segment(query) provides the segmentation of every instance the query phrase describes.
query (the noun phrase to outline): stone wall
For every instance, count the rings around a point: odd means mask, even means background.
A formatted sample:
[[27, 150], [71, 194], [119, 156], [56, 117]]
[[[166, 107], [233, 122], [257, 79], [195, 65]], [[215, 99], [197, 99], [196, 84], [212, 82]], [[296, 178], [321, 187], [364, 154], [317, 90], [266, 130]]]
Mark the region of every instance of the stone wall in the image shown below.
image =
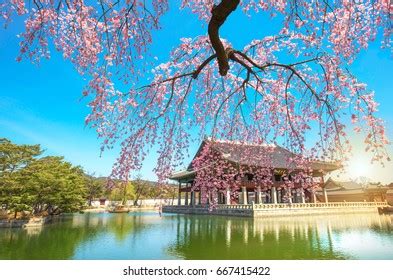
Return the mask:
[[[161, 204], [162, 205], [177, 205], [178, 202], [177, 197], [174, 199], [144, 199], [138, 200], [138, 206], [140, 206], [145, 207], [143, 206], [152, 207], [157, 207]], [[92, 203], [92, 207], [99, 208], [103, 208], [119, 204], [121, 204], [121, 201], [113, 201], [107, 200], [105, 201], [105, 205], [100, 205], [100, 202], [97, 200], [93, 200]], [[127, 206], [132, 206], [134, 205], [134, 201], [129, 199], [126, 203]], [[185, 199], [182, 199], [180, 203], [185, 204]]]
[[252, 217], [253, 211], [249, 208], [242, 208], [226, 209], [228, 208], [222, 209], [210, 209], [206, 206], [202, 206], [198, 205], [193, 207], [189, 206], [183, 206], [185, 205], [181, 206], [164, 206], [163, 208], [163, 212], [168, 213], [190, 214], [205, 215], [214, 215], [235, 216]]
[[47, 223], [49, 223], [52, 219], [51, 215], [47, 217], [34, 217], [29, 219], [25, 219], [15, 220], [14, 219], [8, 220], [0, 220], [0, 228], [17, 228], [36, 227], [40, 227]]

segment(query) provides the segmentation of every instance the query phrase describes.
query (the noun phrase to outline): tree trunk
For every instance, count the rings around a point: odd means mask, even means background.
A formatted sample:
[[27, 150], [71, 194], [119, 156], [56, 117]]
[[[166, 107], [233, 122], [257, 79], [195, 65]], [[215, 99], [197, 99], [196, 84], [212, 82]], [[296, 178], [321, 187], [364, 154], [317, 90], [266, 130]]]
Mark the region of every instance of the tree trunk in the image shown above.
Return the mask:
[[176, 194], [173, 190], [172, 196], [172, 200], [171, 205], [173, 205]]
[[141, 195], [142, 190], [140, 189], [142, 188], [138, 187], [137, 190], [134, 202], [134, 206], [138, 206], [137, 201], [138, 203], [139, 198]]
[[228, 57], [229, 57], [228, 50], [226, 50], [219, 36], [219, 30], [221, 26], [226, 20], [229, 15], [236, 9], [240, 1], [241, 0], [222, 0], [221, 3], [216, 6], [214, 5], [212, 9], [212, 16], [208, 25], [208, 32], [210, 41], [216, 53], [219, 67], [219, 72], [221, 76], [225, 76], [229, 70]]
[[126, 195], [127, 197], [127, 186], [125, 185], [124, 184], [123, 193], [122, 205], [126, 205], [127, 199]]

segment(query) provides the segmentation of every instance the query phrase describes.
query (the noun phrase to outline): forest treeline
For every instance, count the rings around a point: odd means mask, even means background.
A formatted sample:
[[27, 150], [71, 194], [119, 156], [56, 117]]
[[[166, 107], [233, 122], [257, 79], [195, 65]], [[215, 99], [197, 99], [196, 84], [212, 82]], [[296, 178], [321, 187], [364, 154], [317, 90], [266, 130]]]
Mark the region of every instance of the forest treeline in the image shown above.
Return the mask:
[[93, 200], [103, 198], [124, 203], [128, 200], [133, 200], [136, 206], [141, 199], [173, 199], [177, 189], [169, 185], [160, 186], [154, 182], [143, 180], [139, 177], [129, 182], [113, 181], [108, 185], [108, 179], [103, 177], [96, 177], [92, 174], [88, 174], [79, 166], [75, 166], [62, 157], [56, 156], [43, 156], [44, 152], [40, 145], [21, 145], [4, 138], [0, 138], [0, 207], [3, 213], [9, 213], [16, 218], [22, 213], [27, 213], [31, 215], [53, 215], [65, 212], [74, 212], [90, 206]]

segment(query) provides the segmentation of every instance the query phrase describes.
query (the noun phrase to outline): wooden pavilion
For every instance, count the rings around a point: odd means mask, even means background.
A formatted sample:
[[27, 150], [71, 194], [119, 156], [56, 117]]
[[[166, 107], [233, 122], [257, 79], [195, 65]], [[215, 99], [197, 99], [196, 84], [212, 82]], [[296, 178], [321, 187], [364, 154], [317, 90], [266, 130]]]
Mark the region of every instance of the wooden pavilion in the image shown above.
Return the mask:
[[[330, 178], [325, 182], [324, 187], [329, 197], [329, 202], [353, 202], [364, 201], [371, 202], [375, 201], [382, 202], [387, 200], [387, 193], [390, 188], [379, 183], [373, 183], [361, 184], [354, 181], [339, 182]], [[322, 188], [316, 191], [317, 197], [322, 197], [323, 195]]]
[[[312, 190], [306, 190], [299, 186], [290, 189], [285, 187], [284, 178], [291, 178], [291, 174], [302, 171], [300, 167], [296, 166], [290, 159], [297, 155], [282, 147], [275, 145], [246, 145], [231, 141], [219, 141], [206, 138], [201, 144], [194, 158], [198, 158], [207, 143], [215, 154], [231, 164], [239, 166], [249, 166], [251, 170], [265, 167], [261, 162], [257, 156], [255, 158], [251, 155], [269, 155], [270, 160], [271, 176], [271, 185], [262, 187], [260, 183], [254, 179], [256, 177], [251, 172], [243, 175], [241, 179], [239, 195], [234, 197], [229, 188], [224, 192], [217, 193], [218, 204], [229, 205], [269, 204], [290, 203], [315, 203], [319, 201], [328, 202], [328, 198], [326, 190], [324, 187], [324, 175], [342, 167], [337, 163], [317, 161], [310, 162], [308, 166], [312, 171], [307, 174], [311, 174], [313, 181], [317, 183], [321, 188], [323, 194], [321, 199]], [[169, 179], [177, 181], [179, 190], [178, 199], [178, 205], [186, 205], [190, 206], [201, 205], [201, 196], [204, 195], [200, 190], [193, 188], [194, 181], [199, 171], [194, 168], [192, 161], [186, 170], [174, 173]], [[208, 203], [211, 200], [209, 196]], [[245, 157], [245, 154], [250, 155]]]

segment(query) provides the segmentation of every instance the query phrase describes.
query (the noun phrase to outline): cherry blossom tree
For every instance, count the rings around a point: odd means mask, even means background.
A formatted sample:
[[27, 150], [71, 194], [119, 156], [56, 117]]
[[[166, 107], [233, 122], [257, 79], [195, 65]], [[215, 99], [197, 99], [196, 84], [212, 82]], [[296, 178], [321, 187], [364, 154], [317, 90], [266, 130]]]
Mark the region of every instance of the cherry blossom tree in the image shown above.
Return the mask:
[[[17, 60], [27, 58], [35, 62], [50, 56], [49, 50], [52, 45], [67, 59], [73, 63], [78, 71], [90, 79], [83, 95], [88, 96], [91, 112], [85, 121], [95, 129], [102, 140], [102, 149], [112, 148], [118, 142], [122, 149], [112, 172], [112, 177], [129, 178], [133, 171], [140, 169], [144, 159], [152, 147], [158, 147], [158, 159], [155, 172], [162, 181], [185, 161], [191, 143], [209, 135], [214, 139], [236, 140], [244, 145], [278, 143], [300, 157], [294, 159], [304, 165], [311, 160], [345, 160], [350, 150], [345, 123], [348, 116], [355, 131], [364, 134], [366, 147], [372, 154], [374, 161], [390, 160], [384, 146], [388, 144], [383, 123], [376, 115], [378, 105], [374, 99], [374, 93], [348, 70], [360, 51], [367, 48], [371, 41], [380, 40], [383, 48], [391, 50], [393, 6], [389, 0], [273, 0], [199, 0], [182, 0], [181, 9], [189, 9], [198, 16], [208, 32], [195, 38], [182, 38], [180, 44], [172, 50], [169, 61], [155, 66], [151, 83], [141, 85], [146, 79], [141, 63], [154, 57], [148, 50], [152, 37], [152, 31], [160, 29], [160, 20], [170, 7], [176, 10], [177, 6], [165, 0], [31, 0], [0, 1], [0, 11], [6, 26], [19, 16], [25, 19], [25, 29], [20, 35], [20, 55]], [[220, 27], [234, 14], [243, 12], [251, 16], [275, 18], [281, 25], [281, 32], [262, 38], [256, 38], [242, 49], [234, 49], [230, 42], [219, 36]], [[246, 171], [224, 169], [216, 159], [210, 175], [199, 176], [196, 185], [207, 186], [212, 176], [225, 182], [228, 175]], [[209, 156], [206, 150], [205, 156], [197, 159], [195, 165], [201, 168]], [[129, 90], [119, 91], [118, 83], [127, 83]], [[308, 143], [309, 135], [315, 135], [318, 140], [314, 143]], [[217, 182], [218, 189], [224, 190], [228, 185]]]

